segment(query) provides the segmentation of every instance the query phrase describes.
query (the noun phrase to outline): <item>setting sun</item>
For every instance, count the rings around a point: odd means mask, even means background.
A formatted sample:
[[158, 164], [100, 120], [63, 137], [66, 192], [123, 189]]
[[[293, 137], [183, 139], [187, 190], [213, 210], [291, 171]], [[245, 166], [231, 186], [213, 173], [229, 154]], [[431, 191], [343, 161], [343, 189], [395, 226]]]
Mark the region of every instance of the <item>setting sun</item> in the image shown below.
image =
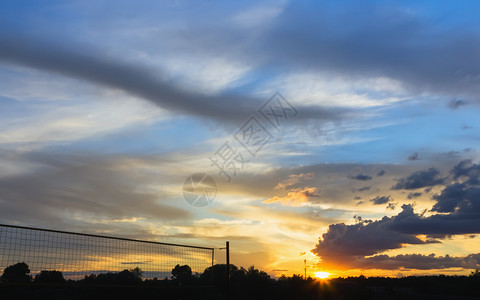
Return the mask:
[[322, 271], [317, 271], [319, 272], [315, 272], [314, 275], [317, 278], [321, 279], [325, 279], [329, 277], [330, 275], [330, 273]]

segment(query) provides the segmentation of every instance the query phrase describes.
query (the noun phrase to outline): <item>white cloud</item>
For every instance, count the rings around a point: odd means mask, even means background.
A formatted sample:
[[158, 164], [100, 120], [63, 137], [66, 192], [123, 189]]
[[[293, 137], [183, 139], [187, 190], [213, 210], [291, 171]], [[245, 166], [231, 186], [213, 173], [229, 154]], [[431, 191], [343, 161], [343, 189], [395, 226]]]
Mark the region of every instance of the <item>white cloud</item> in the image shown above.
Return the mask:
[[263, 4], [246, 10], [236, 14], [233, 16], [232, 20], [234, 24], [240, 27], [248, 29], [253, 27], [256, 29], [261, 29], [258, 27], [262, 27], [266, 26], [282, 12], [287, 1], [281, 1], [274, 4], [268, 5]]
[[173, 55], [167, 60], [163, 61], [162, 65], [169, 76], [177, 81], [188, 89], [207, 94], [213, 94], [229, 88], [235, 87], [241, 80], [252, 68], [250, 65], [235, 61], [227, 57], [213, 57], [189, 55]]
[[398, 102], [407, 99], [401, 83], [392, 79], [384, 77], [368, 78], [359, 79], [357, 78], [347, 78], [343, 76], [328, 74], [308, 72], [291, 74], [271, 80], [263, 89], [261, 93], [269, 94], [273, 91], [278, 90], [288, 99], [304, 105], [319, 105], [333, 107], [343, 107], [362, 108], [383, 106]]
[[163, 110], [146, 102], [122, 94], [111, 90], [99, 96], [103, 99], [99, 99], [94, 95], [90, 95], [89, 99], [79, 99], [73, 94], [69, 100], [60, 102], [39, 101], [29, 100], [20, 102], [24, 108], [24, 112], [11, 115], [4, 115], [0, 121], [2, 128], [0, 135], [0, 144], [17, 143], [34, 143], [41, 146], [53, 142], [72, 142], [103, 135], [133, 126], [144, 126], [165, 119], [167, 116]]

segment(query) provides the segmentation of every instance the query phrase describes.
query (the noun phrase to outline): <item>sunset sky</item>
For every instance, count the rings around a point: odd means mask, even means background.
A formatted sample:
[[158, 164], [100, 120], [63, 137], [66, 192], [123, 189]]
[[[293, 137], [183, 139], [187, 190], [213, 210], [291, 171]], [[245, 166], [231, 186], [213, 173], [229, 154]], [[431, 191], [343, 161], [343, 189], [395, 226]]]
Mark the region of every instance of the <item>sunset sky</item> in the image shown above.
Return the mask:
[[[480, 15], [479, 1], [353, 1], [74, 1], [2, 1], [0, 15], [0, 223], [13, 224], [219, 248], [230, 240], [232, 264], [247, 267], [252, 264], [273, 276], [302, 274], [306, 258], [308, 274], [327, 272], [334, 276], [363, 275], [468, 274], [480, 265]], [[193, 173], [207, 173], [217, 182], [216, 196], [210, 205], [196, 208], [185, 201], [182, 191], [185, 180]], [[242, 145], [240, 136], [252, 124], [264, 129], [264, 142], [252, 152]], [[212, 161], [228, 145], [244, 160], [222, 172]], [[284, 105], [277, 123], [263, 110], [276, 101]], [[217, 263], [224, 263], [224, 251], [218, 250]]]

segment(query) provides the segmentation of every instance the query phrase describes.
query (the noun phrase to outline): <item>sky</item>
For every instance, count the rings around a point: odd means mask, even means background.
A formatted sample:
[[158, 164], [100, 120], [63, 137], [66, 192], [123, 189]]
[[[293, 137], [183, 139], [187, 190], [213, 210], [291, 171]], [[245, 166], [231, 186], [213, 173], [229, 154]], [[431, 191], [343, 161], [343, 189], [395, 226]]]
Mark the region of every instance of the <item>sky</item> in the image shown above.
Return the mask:
[[[480, 265], [480, 117], [480, 4], [476, 1], [193, 1], [119, 1], [2, 1], [0, 14], [0, 223], [4, 223], [220, 248], [230, 241], [232, 263], [246, 267], [253, 265], [275, 276], [303, 273], [305, 259], [308, 274], [323, 271], [335, 275], [400, 276], [426, 274], [468, 274]], [[184, 198], [185, 184], [193, 173], [193, 178], [207, 174], [216, 184], [208, 205], [192, 205]], [[218, 250], [217, 263], [223, 263], [225, 251]]]

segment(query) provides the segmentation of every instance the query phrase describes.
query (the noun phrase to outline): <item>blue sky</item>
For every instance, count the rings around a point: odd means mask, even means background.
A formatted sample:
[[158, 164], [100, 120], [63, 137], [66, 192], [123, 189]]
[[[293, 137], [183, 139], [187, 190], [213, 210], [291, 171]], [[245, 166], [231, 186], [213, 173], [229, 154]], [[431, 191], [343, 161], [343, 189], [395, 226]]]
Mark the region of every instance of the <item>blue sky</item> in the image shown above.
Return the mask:
[[[237, 265], [255, 264], [275, 276], [302, 271], [304, 258], [297, 255], [306, 251], [312, 272], [323, 270], [339, 275], [359, 273], [385, 275], [431, 273], [465, 274], [480, 264], [477, 217], [463, 214], [466, 205], [478, 213], [477, 188], [479, 135], [479, 2], [420, 1], [268, 1], [264, 2], [206, 1], [115, 1], [4, 1], [0, 13], [0, 180], [0, 221], [7, 223], [134, 236], [147, 239], [220, 246], [226, 239], [238, 247], [232, 258]], [[184, 180], [196, 171], [210, 174], [219, 185], [214, 203], [202, 208], [191, 207], [181, 196]], [[272, 133], [272, 139], [252, 158], [232, 136], [253, 115]], [[247, 161], [228, 183], [209, 158], [227, 141], [242, 153]], [[299, 112], [276, 130], [257, 111], [278, 91]], [[441, 224], [456, 229], [434, 231], [431, 224]], [[344, 245], [359, 251], [342, 251]], [[446, 264], [446, 254], [456, 259]]]

